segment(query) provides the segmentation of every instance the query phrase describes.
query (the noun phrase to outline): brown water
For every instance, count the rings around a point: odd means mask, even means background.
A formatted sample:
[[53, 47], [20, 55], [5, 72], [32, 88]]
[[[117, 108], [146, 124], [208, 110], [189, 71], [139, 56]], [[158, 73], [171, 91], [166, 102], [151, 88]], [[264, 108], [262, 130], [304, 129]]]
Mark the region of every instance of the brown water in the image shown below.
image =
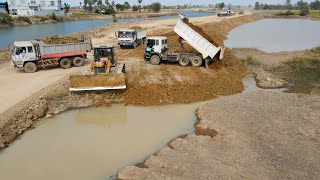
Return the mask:
[[201, 103], [187, 105], [172, 105], [160, 107], [135, 107], [119, 105], [114, 105], [110, 107], [82, 109], [78, 110], [72, 110], [61, 114], [51, 119], [46, 119], [42, 120], [38, 123], [36, 128], [27, 132], [18, 140], [14, 142], [11, 146], [0, 153], [0, 179], [7, 180], [15, 180], [20, 179], [29, 180], [60, 179], [87, 179], [112, 179], [115, 174], [122, 168], [128, 165], [139, 163], [151, 155], [157, 152], [171, 140], [180, 135], [194, 132], [195, 114], [195, 110]]

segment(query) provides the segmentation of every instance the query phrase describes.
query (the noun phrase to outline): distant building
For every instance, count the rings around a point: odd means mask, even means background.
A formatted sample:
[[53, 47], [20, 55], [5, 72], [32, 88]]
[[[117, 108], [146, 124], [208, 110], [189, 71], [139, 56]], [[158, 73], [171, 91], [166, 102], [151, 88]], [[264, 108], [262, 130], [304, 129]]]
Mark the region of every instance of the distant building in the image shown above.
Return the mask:
[[42, 15], [49, 14], [53, 12], [55, 12], [59, 13], [63, 11], [61, 0], [8, 0], [9, 12], [11, 13], [9, 14], [16, 15], [26, 16], [31, 15]]
[[3, 13], [9, 13], [8, 5], [7, 2], [3, 3], [0, 2], [0, 12]]

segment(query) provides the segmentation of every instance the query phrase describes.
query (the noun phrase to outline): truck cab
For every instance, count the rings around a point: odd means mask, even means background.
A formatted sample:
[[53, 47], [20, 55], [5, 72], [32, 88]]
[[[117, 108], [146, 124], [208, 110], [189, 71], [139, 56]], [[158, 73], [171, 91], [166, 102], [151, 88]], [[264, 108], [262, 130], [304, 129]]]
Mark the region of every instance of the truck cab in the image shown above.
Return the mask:
[[150, 59], [152, 55], [156, 54], [159, 55], [166, 52], [168, 49], [168, 41], [167, 37], [161, 36], [154, 36], [152, 37], [148, 37], [146, 41], [145, 55], [145, 58]]
[[121, 46], [133, 46], [135, 42], [136, 36], [137, 35], [135, 30], [126, 29], [124, 30], [119, 30], [118, 33], [118, 44]]
[[12, 48], [12, 62], [15, 68], [23, 68], [25, 63], [29, 62], [33, 62], [36, 61], [36, 55], [35, 48], [32, 42], [30, 41], [15, 41]]

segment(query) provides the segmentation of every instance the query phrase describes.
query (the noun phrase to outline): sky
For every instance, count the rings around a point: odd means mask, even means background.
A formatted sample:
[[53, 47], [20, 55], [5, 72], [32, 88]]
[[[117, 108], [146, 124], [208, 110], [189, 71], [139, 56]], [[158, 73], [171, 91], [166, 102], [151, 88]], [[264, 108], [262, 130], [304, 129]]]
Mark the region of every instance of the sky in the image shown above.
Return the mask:
[[[190, 4], [203, 5], [214, 4], [222, 2], [228, 4], [230, 3], [234, 5], [250, 5], [248, 4], [254, 5], [257, 1], [261, 3], [274, 4], [283, 4], [287, 1], [285, 0], [195, 0], [147, 0], [142, 0], [142, 5], [145, 5], [150, 4], [154, 2], [159, 2], [164, 5], [175, 5]], [[71, 5], [72, 6], [78, 6], [81, 1], [83, 4], [83, 0], [62, 0], [63, 4], [65, 2]], [[128, 1], [131, 5], [138, 4], [137, 0], [114, 0], [116, 4], [118, 3], [122, 3], [126, 1]], [[295, 3], [299, 0], [291, 0], [293, 4], [294, 3]], [[315, 0], [313, 0], [306, 0], [304, 1], [311, 2]], [[0, 2], [5, 2], [5, 0], [0, 0]], [[109, 0], [110, 3], [113, 0]], [[106, 0], [102, 0], [103, 2]]]

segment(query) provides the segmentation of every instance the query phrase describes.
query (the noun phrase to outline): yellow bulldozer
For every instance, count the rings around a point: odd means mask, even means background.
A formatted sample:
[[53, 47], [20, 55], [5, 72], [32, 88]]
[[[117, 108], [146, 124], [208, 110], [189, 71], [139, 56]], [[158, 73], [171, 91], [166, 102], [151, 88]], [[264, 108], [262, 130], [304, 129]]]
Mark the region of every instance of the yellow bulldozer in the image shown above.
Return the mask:
[[97, 47], [93, 48], [94, 53], [93, 59], [87, 72], [83, 75], [74, 75], [70, 76], [70, 84], [69, 91], [83, 91], [104, 90], [126, 89], [125, 76], [124, 71], [125, 73], [125, 64], [123, 63], [117, 62], [115, 58], [114, 47]]

